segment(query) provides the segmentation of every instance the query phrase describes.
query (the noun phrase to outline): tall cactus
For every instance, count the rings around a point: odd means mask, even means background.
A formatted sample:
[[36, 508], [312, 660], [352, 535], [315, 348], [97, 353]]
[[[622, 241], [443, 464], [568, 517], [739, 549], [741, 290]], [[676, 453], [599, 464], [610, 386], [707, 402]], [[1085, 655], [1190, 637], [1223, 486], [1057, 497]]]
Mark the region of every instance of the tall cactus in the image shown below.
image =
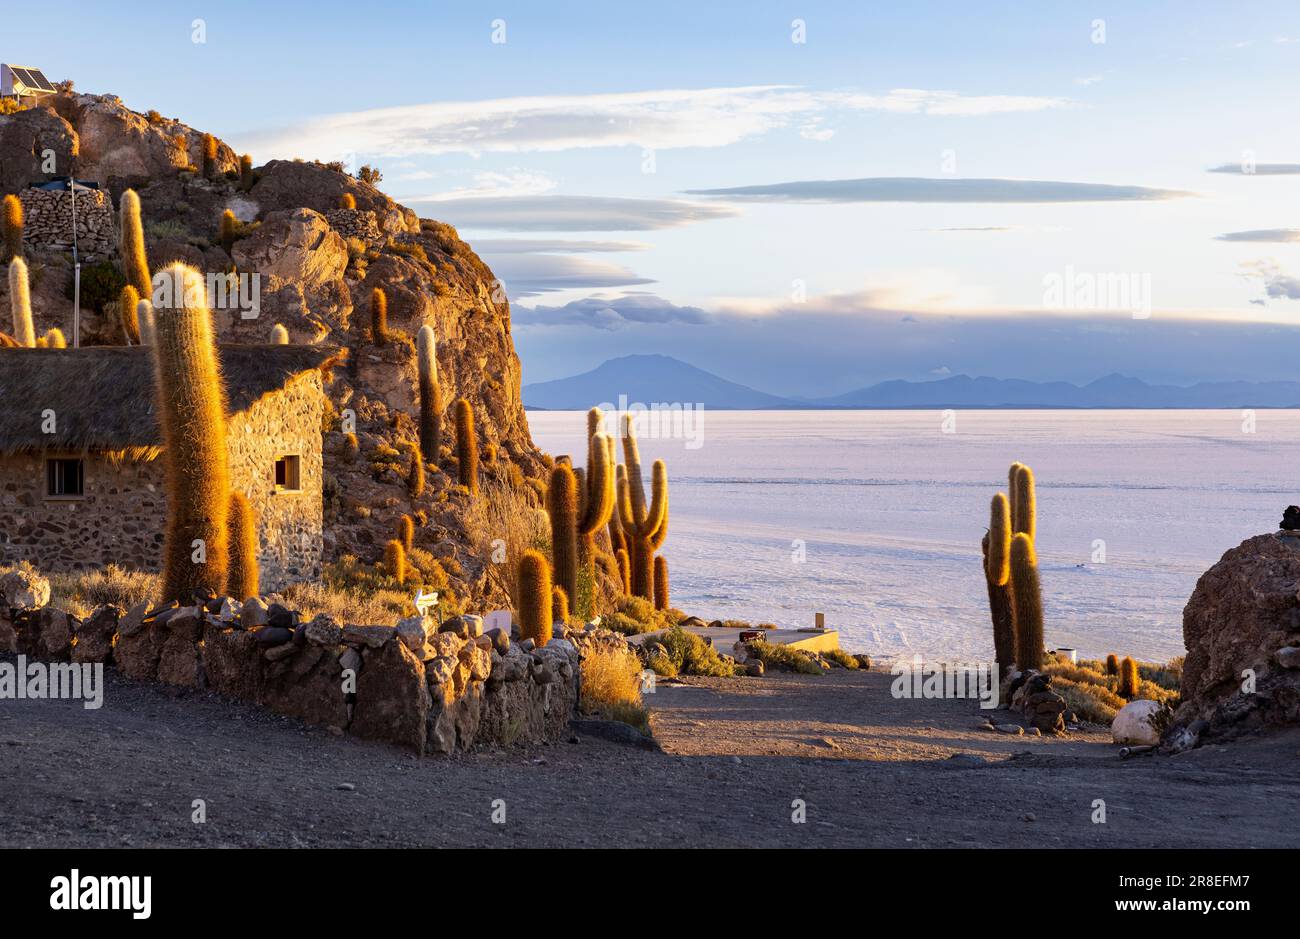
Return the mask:
[[3, 241], [6, 259], [23, 257], [24, 214], [21, 202], [16, 195], [6, 195], [3, 200], [3, 210], [0, 216], [3, 226]]
[[206, 133], [202, 135], [202, 171], [204, 176], [210, 178], [215, 175], [217, 168], [218, 146], [216, 139], [213, 135]]
[[1032, 469], [1024, 464], [1014, 464], [1013, 468], [1011, 510], [1012, 525], [1014, 534], [1026, 533], [1032, 541], [1036, 538], [1036, 500], [1034, 475]]
[[339, 199], [339, 208], [346, 210], [356, 210], [356, 204], [355, 197], [350, 193], [343, 193]]
[[1000, 492], [992, 498], [990, 524], [982, 544], [986, 579], [993, 630], [995, 659], [999, 667], [999, 675], [1003, 676], [1014, 667], [1016, 660], [1015, 645], [1016, 641], [1010, 582], [1010, 561], [1011, 527], [1009, 504], [1006, 495]]
[[654, 557], [653, 585], [654, 601], [655, 610], [667, 610], [670, 604], [669, 581], [669, 575], [667, 561], [661, 554]]
[[14, 334], [14, 338], [21, 347], [33, 348], [37, 345], [30, 299], [28, 268], [24, 259], [20, 256], [15, 256], [10, 262], [8, 276]]
[[227, 595], [241, 601], [260, 595], [260, 574], [258, 560], [258, 542], [253, 508], [242, 492], [231, 490], [228, 521], [230, 545], [230, 567], [225, 591]]
[[397, 538], [402, 544], [405, 551], [409, 553], [413, 547], [414, 527], [414, 519], [408, 514], [404, 514], [398, 518], [397, 527]]
[[467, 488], [471, 494], [478, 494], [478, 451], [473, 408], [466, 398], [460, 398], [456, 403], [455, 411], [456, 423], [458, 467], [459, 482]]
[[370, 302], [371, 324], [371, 334], [372, 342], [376, 345], [384, 345], [388, 340], [389, 336], [387, 324], [387, 302], [385, 290], [377, 287], [372, 289]]
[[1137, 663], [1130, 657], [1126, 656], [1119, 665], [1119, 680], [1117, 693], [1121, 696], [1130, 700], [1136, 699], [1140, 692], [1140, 675]]
[[176, 293], [156, 311], [154, 352], [156, 404], [162, 431], [167, 495], [167, 521], [164, 548], [162, 599], [188, 602], [196, 589], [224, 590], [228, 575], [230, 482], [226, 430], [226, 402], [213, 336], [211, 313], [204, 300], [204, 280], [197, 270], [178, 262], [164, 272]]
[[555, 583], [564, 590], [567, 596], [576, 596], [577, 568], [577, 516], [578, 506], [577, 483], [574, 473], [567, 463], [557, 462], [552, 470], [546, 494], [546, 509], [550, 524], [553, 568]]
[[386, 573], [400, 584], [405, 584], [407, 570], [405, 549], [400, 541], [393, 539], [386, 542], [383, 565]]
[[662, 544], [668, 518], [668, 481], [666, 467], [662, 460], [655, 461], [652, 470], [651, 501], [646, 502], [639, 451], [634, 432], [633, 415], [626, 415], [623, 439], [624, 463], [625, 472], [618, 479], [618, 504], [621, 528], [628, 539], [632, 594], [653, 600], [653, 552]]
[[1011, 581], [1016, 634], [1016, 650], [1017, 664], [1021, 670], [1042, 668], [1044, 659], [1044, 624], [1041, 593], [1034, 543], [1027, 533], [1015, 534], [1011, 542], [1010, 555]]
[[239, 171], [240, 175], [239, 186], [240, 190], [246, 192], [252, 188], [256, 180], [253, 172], [252, 159], [249, 154], [242, 154], [239, 159]]
[[289, 345], [290, 339], [287, 329], [282, 324], [276, 323], [272, 329], [270, 336], [270, 344], [281, 345]]
[[516, 599], [521, 639], [532, 639], [537, 646], [544, 646], [550, 641], [552, 633], [553, 596], [550, 567], [544, 556], [536, 550], [527, 550], [519, 560], [517, 580], [518, 595]]
[[626, 548], [617, 548], [615, 554], [616, 562], [620, 577], [620, 585], [622, 593], [626, 596], [631, 594], [631, 574], [629, 554]]
[[127, 283], [122, 289], [119, 296], [119, 320], [127, 344], [141, 344], [138, 314], [139, 294], [135, 287]]
[[567, 624], [570, 617], [569, 599], [567, 593], [562, 586], [556, 583], [553, 587], [552, 615], [554, 623]]
[[136, 320], [139, 332], [140, 341], [142, 345], [151, 346], [155, 344], [155, 313], [151, 302], [147, 299], [143, 299], [138, 302], [136, 309]]
[[441, 442], [441, 419], [443, 405], [438, 377], [436, 353], [436, 339], [432, 326], [427, 324], [419, 330], [417, 341], [417, 356], [420, 417], [419, 422], [419, 437], [421, 453], [425, 461], [436, 467], [439, 461]]
[[151, 278], [146, 253], [141, 216], [140, 202], [135, 190], [128, 189], [123, 193], [120, 203], [120, 222], [119, 226], [120, 248], [124, 274], [128, 283], [135, 288], [141, 298], [152, 298]]
[[237, 218], [232, 210], [226, 209], [222, 214], [220, 219], [218, 236], [221, 247], [229, 254], [232, 250], [236, 237], [238, 226]]
[[418, 447], [410, 444], [409, 448], [411, 461], [407, 479], [408, 492], [412, 499], [417, 499], [424, 493], [426, 482], [424, 462]]

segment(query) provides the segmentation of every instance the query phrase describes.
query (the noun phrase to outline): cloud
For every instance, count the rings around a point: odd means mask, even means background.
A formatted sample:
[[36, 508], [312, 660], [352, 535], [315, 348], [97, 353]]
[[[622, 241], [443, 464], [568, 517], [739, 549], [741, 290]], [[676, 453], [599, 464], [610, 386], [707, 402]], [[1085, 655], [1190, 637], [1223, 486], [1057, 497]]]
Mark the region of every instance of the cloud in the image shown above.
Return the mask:
[[1286, 273], [1273, 260], [1259, 260], [1242, 264], [1246, 272], [1243, 276], [1259, 283], [1263, 286], [1267, 299], [1300, 300], [1300, 279]]
[[1008, 179], [971, 179], [896, 177], [875, 177], [858, 179], [801, 181], [714, 189], [688, 190], [686, 194], [746, 202], [834, 203], [881, 202], [936, 203], [1050, 203], [1140, 201], [1158, 201], [1188, 196], [1192, 193], [1127, 185]]
[[[738, 212], [733, 208], [671, 199], [644, 199], [615, 197], [550, 195], [446, 200], [436, 202], [438, 217], [458, 227], [515, 231], [637, 231], [673, 228], [696, 222], [735, 216]], [[419, 204], [420, 200], [412, 200], [409, 204]]]
[[643, 251], [651, 246], [645, 242], [629, 241], [529, 238], [503, 239], [475, 239], [475, 250], [480, 254], [559, 253], [617, 253]]
[[480, 247], [479, 252], [505, 286], [508, 295], [515, 300], [548, 292], [570, 289], [605, 289], [652, 284], [654, 280], [639, 276], [624, 266], [572, 255], [532, 253], [508, 253], [497, 255], [485, 251]]
[[538, 327], [555, 326], [578, 326], [610, 331], [632, 325], [671, 324], [701, 325], [710, 321], [710, 314], [697, 307], [676, 305], [665, 299], [649, 293], [635, 292], [616, 297], [588, 297], [556, 307], [537, 306], [531, 308], [515, 305], [512, 311], [512, 321], [517, 325]]
[[1224, 174], [1245, 175], [1295, 175], [1300, 174], [1300, 164], [1288, 163], [1265, 163], [1249, 164], [1244, 161], [1239, 163], [1228, 163], [1210, 168], [1207, 172]]
[[1291, 243], [1300, 242], [1300, 229], [1264, 229], [1262, 230], [1251, 230], [1227, 233], [1216, 236], [1216, 240], [1236, 242]]
[[399, 201], [419, 203], [444, 202], [458, 199], [499, 198], [538, 195], [554, 189], [556, 185], [554, 180], [542, 173], [514, 169], [504, 172], [482, 172], [474, 175], [474, 186], [458, 187], [445, 192], [427, 196], [408, 197]]
[[526, 96], [475, 101], [437, 102], [325, 115], [273, 129], [239, 135], [239, 148], [282, 158], [307, 154], [321, 158], [361, 152], [398, 158], [418, 154], [555, 151], [595, 147], [637, 147], [657, 149], [725, 146], [784, 127], [805, 127], [824, 113], [861, 111], [944, 116], [976, 116], [1035, 111], [1071, 106], [1067, 99], [1019, 95], [967, 95], [945, 90], [894, 89], [880, 96], [849, 91], [811, 91], [792, 86], [770, 85], [695, 89], [673, 89], [582, 95]]

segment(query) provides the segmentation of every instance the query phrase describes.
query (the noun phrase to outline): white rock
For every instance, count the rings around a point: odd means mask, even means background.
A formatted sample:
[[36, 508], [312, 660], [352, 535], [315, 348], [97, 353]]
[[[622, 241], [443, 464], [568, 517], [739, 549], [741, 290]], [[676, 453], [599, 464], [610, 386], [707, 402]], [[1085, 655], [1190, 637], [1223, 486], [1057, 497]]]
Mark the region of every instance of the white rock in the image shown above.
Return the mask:
[[1111, 729], [1113, 739], [1116, 744], [1127, 745], [1158, 745], [1160, 741], [1160, 733], [1153, 720], [1162, 709], [1156, 701], [1142, 699], [1130, 702], [1120, 710], [1112, 722]]

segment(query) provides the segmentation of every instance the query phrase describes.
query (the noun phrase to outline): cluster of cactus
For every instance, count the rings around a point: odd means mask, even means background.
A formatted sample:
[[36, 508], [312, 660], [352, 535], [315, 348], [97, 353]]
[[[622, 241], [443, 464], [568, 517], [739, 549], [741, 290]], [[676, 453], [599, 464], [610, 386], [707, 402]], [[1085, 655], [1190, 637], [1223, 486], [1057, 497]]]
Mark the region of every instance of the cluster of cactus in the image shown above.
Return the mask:
[[186, 602], [199, 590], [224, 591], [229, 577], [231, 488], [226, 440], [225, 395], [217, 360], [210, 309], [193, 298], [205, 296], [202, 275], [192, 268], [178, 262], [164, 272], [178, 286], [172, 299], [158, 309], [154, 325], [154, 352], [156, 403], [163, 437], [167, 495], [167, 517], [164, 547], [162, 599]]
[[1034, 474], [1028, 466], [1016, 461], [1010, 468], [1008, 477], [1010, 497], [998, 492], [992, 500], [989, 529], [983, 540], [982, 550], [994, 637], [995, 657], [1001, 673], [1009, 672], [1012, 662], [1020, 669], [1042, 669], [1044, 660], [1044, 620], [1035, 546], [1036, 508]]
[[423, 460], [437, 467], [441, 442], [441, 418], [443, 406], [438, 378], [436, 354], [436, 339], [432, 326], [425, 324], [419, 331], [417, 341], [418, 386], [419, 394], [419, 445]]
[[[616, 505], [614, 440], [600, 431], [604, 417], [598, 408], [592, 408], [587, 417], [588, 443], [587, 468], [574, 471], [566, 462], [557, 462], [553, 467], [546, 497], [546, 507], [551, 533], [552, 554], [556, 582], [579, 607], [590, 604], [579, 593], [580, 571], [588, 584], [593, 580], [596, 550], [595, 535], [609, 523]], [[578, 609], [583, 616], [590, 613], [590, 609]]]
[[139, 198], [135, 191], [128, 189], [123, 193], [120, 203], [120, 222], [119, 226], [120, 248], [124, 273], [127, 283], [134, 287], [139, 297], [152, 298], [150, 273], [146, 254]]
[[3, 200], [3, 208], [0, 214], [0, 222], [3, 228], [3, 236], [4, 258], [10, 259], [23, 257], [24, 216], [21, 202], [16, 195], [6, 195]]
[[535, 550], [527, 550], [518, 562], [516, 603], [521, 638], [533, 640], [536, 645], [543, 646], [548, 643], [552, 635], [554, 597], [550, 567], [544, 555]]
[[467, 399], [461, 398], [456, 401], [455, 413], [458, 468], [458, 477], [460, 484], [464, 485], [471, 494], [477, 494], [479, 489], [478, 482], [478, 452], [473, 407]]
[[37, 346], [30, 297], [28, 270], [25, 260], [20, 256], [16, 256], [10, 261], [8, 275], [13, 327], [13, 338], [18, 346], [32, 348]]
[[625, 415], [623, 442], [624, 463], [618, 467], [616, 480], [619, 526], [626, 544], [630, 570], [630, 593], [653, 601], [654, 577], [654, 556], [666, 539], [669, 513], [668, 500], [668, 481], [666, 467], [662, 460], [655, 461], [652, 468], [651, 497], [647, 505], [638, 445], [635, 437], [633, 415]]

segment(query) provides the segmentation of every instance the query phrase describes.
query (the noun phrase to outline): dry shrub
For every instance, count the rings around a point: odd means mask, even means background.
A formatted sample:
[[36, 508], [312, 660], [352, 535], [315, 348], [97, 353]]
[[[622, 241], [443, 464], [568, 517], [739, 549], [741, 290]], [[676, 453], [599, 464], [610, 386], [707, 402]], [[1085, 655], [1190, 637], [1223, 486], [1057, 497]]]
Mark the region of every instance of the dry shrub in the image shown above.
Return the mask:
[[1051, 688], [1062, 696], [1065, 700], [1068, 710], [1073, 711], [1081, 720], [1109, 726], [1118, 712], [1127, 702], [1112, 691], [1102, 685], [1076, 681], [1058, 676], [1053, 678]]
[[[532, 505], [526, 492], [498, 482], [485, 481], [481, 486], [479, 497], [469, 503], [465, 521], [466, 531], [472, 543], [482, 556], [493, 560], [491, 568], [501, 580], [512, 598], [517, 598], [516, 586], [518, 561], [527, 550], [537, 550], [548, 556], [550, 548], [549, 523], [546, 515]], [[498, 550], [503, 542], [506, 555], [502, 559]]]
[[97, 606], [112, 605], [128, 610], [142, 601], [155, 601], [159, 591], [159, 575], [140, 571], [129, 571], [111, 563], [102, 569], [70, 573], [58, 573], [50, 575], [51, 593], [51, 604], [80, 618], [88, 616]]
[[642, 704], [639, 676], [642, 668], [639, 658], [627, 649], [600, 645], [588, 651], [583, 658], [581, 666], [581, 708], [584, 712], [627, 723], [647, 733], [648, 715]]

